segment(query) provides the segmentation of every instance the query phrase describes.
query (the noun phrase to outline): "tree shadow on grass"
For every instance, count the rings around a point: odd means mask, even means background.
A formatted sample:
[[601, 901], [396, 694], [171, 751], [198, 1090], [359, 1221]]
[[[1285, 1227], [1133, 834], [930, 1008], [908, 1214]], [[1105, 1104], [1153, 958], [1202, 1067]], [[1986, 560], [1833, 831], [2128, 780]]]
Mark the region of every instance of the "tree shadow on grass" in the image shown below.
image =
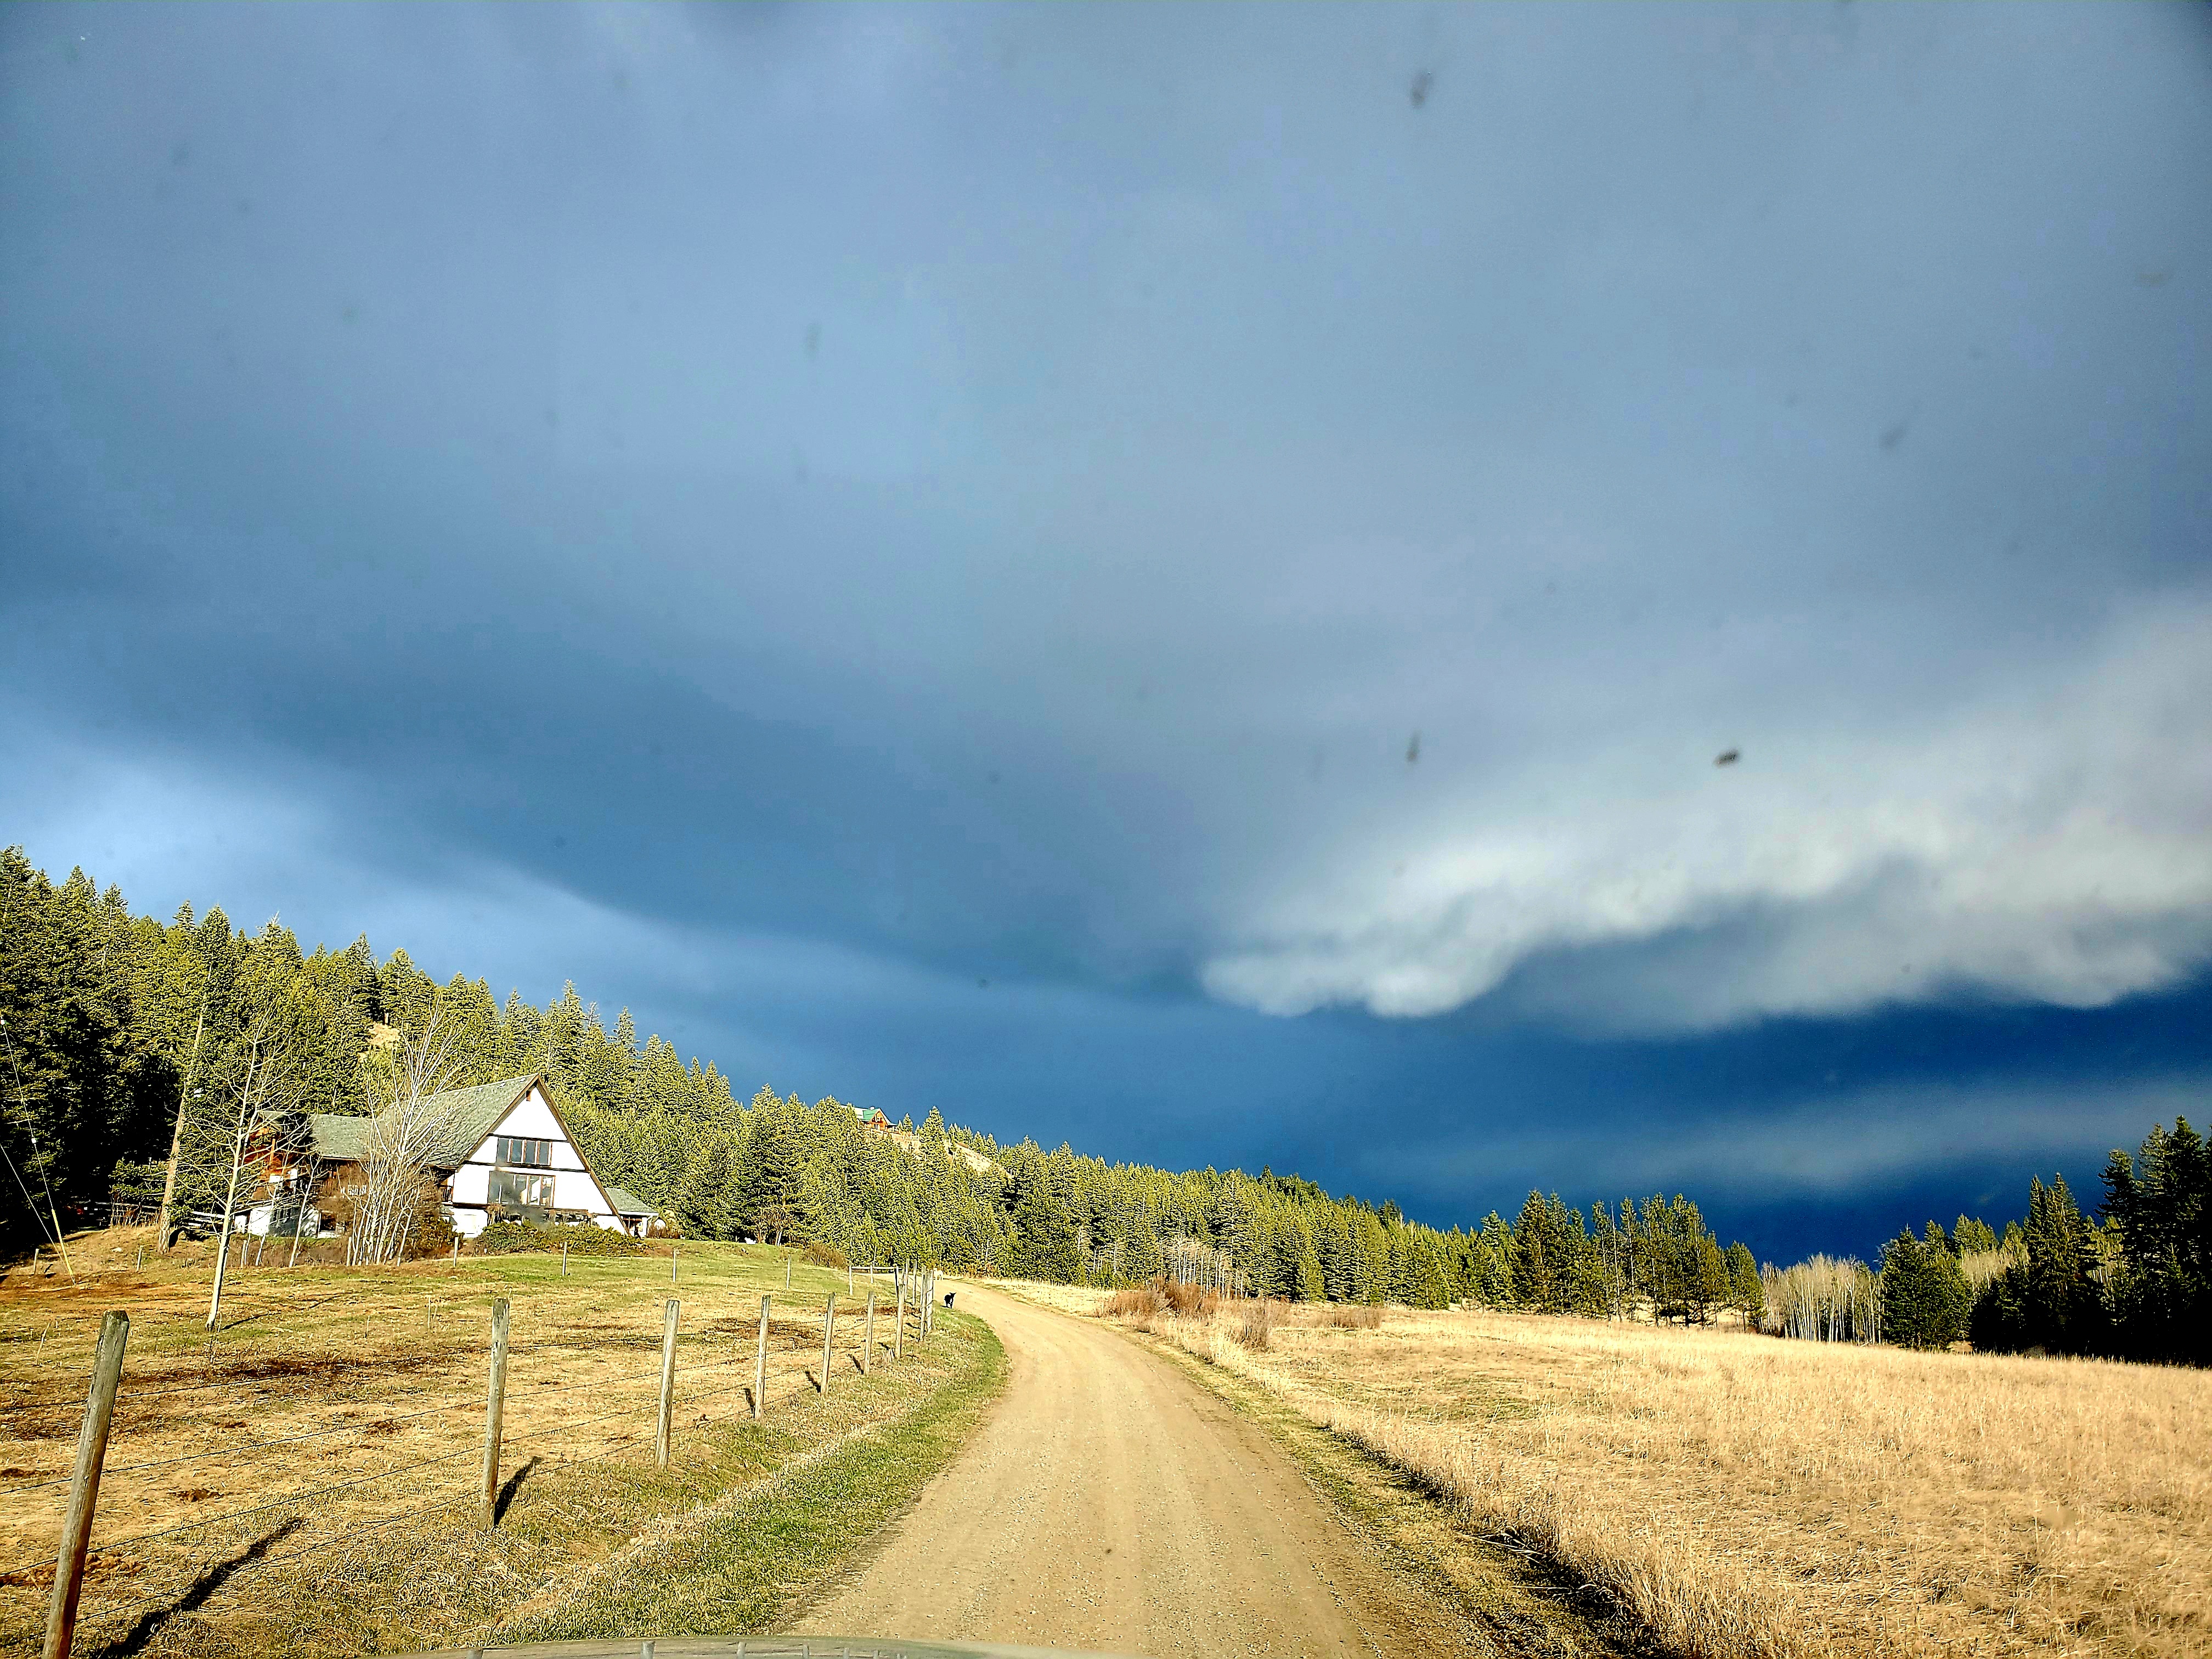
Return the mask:
[[167, 1620], [179, 1614], [197, 1612], [240, 1569], [264, 1557], [273, 1546], [305, 1525], [305, 1517], [294, 1516], [253, 1541], [240, 1553], [210, 1567], [187, 1586], [175, 1600], [164, 1605], [148, 1608], [126, 1632], [91, 1651], [86, 1659], [125, 1659], [143, 1649]]

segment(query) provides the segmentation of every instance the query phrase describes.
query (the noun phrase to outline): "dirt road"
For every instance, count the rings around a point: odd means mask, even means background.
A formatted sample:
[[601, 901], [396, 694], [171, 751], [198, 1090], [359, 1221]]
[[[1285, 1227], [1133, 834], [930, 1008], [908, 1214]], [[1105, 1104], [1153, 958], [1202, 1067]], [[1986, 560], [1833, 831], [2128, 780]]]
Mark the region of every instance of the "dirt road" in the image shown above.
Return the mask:
[[1455, 1622], [1382, 1566], [1332, 1515], [1274, 1442], [1166, 1361], [1109, 1328], [980, 1288], [963, 1287], [958, 1304], [990, 1322], [1011, 1356], [1007, 1390], [970, 1443], [930, 1486], [881, 1548], [797, 1622], [803, 1632], [994, 1641], [1145, 1656], [1428, 1654], [1457, 1649]]

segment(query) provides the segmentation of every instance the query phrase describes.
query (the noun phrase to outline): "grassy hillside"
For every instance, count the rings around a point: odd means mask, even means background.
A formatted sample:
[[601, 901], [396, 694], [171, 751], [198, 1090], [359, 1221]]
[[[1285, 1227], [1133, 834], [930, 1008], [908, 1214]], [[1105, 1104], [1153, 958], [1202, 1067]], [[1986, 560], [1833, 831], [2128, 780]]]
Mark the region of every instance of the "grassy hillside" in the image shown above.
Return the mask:
[[[247, 1268], [211, 1341], [203, 1326], [207, 1266], [198, 1249], [137, 1271], [137, 1236], [92, 1234], [75, 1241], [82, 1267], [110, 1270], [76, 1288], [51, 1279], [0, 1290], [0, 1645], [36, 1646], [96, 1323], [103, 1309], [127, 1306], [134, 1325], [103, 1484], [76, 1649], [78, 1654], [347, 1654], [473, 1644], [520, 1632], [614, 1635], [665, 1617], [704, 1632], [756, 1632], [898, 1507], [951, 1452], [1002, 1374], [1003, 1356], [987, 1327], [942, 1310], [933, 1334], [893, 1363], [890, 1288], [879, 1284], [875, 1363], [864, 1376], [865, 1297], [848, 1297], [847, 1276], [753, 1246], [685, 1244], [672, 1284], [669, 1254], [594, 1260], [516, 1255], [371, 1270]], [[477, 1516], [491, 1302], [503, 1296], [513, 1306], [501, 1525], [487, 1534]], [[672, 1460], [663, 1470], [653, 1457], [664, 1307], [672, 1295], [680, 1302]], [[762, 1295], [773, 1297], [764, 1421], [750, 1415]], [[840, 1300], [829, 1391], [819, 1391], [825, 1298]]]

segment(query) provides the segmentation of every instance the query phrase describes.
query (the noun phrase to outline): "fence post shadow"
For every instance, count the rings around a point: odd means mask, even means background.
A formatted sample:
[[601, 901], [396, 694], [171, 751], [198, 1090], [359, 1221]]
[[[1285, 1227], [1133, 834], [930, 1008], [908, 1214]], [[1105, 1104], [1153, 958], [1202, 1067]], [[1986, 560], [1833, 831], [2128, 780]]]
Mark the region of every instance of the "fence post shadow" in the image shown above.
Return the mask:
[[494, 1525], [502, 1519], [523, 1482], [544, 1461], [542, 1455], [533, 1455], [515, 1470], [501, 1487], [495, 1502], [493, 1511]]
[[270, 1547], [304, 1525], [306, 1517], [295, 1516], [263, 1535], [235, 1556], [211, 1566], [185, 1588], [178, 1598], [168, 1605], [149, 1609], [123, 1634], [94, 1650], [89, 1659], [125, 1659], [146, 1645], [163, 1623], [178, 1614], [198, 1612], [238, 1570], [262, 1558]]

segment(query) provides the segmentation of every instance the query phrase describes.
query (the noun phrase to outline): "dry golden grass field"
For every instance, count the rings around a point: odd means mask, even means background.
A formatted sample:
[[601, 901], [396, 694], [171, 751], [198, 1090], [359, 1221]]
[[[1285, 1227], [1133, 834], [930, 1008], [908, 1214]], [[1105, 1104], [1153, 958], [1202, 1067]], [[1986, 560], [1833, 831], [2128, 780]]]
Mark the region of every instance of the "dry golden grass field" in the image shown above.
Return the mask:
[[[1122, 1322], [1249, 1381], [1420, 1484], [1495, 1543], [1537, 1554], [1598, 1589], [1664, 1649], [1688, 1655], [2171, 1655], [2212, 1652], [2212, 1375], [2118, 1364], [1790, 1342], [1745, 1333], [1626, 1327], [1574, 1319], [1389, 1309], [1377, 1329], [1338, 1328], [1328, 1309], [1277, 1304], [1263, 1349], [1237, 1306], [1205, 1317], [1125, 1314]], [[1071, 1311], [1099, 1312], [1098, 1293], [1024, 1288]]]
[[[878, 1369], [861, 1375], [862, 1322], [843, 1273], [798, 1264], [788, 1291], [782, 1251], [731, 1245], [684, 1246], [672, 1284], [670, 1254], [591, 1259], [520, 1255], [367, 1268], [252, 1267], [234, 1275], [215, 1340], [205, 1331], [209, 1247], [196, 1245], [135, 1271], [140, 1234], [116, 1232], [73, 1241], [80, 1284], [11, 1275], [0, 1298], [0, 1650], [36, 1650], [100, 1315], [125, 1308], [133, 1322], [93, 1535], [77, 1654], [293, 1652], [338, 1654], [483, 1638], [493, 1631], [594, 1634], [592, 1601], [623, 1601], [622, 1561], [662, 1530], [926, 1407], [996, 1346], [969, 1321], [943, 1320], [926, 1346], [908, 1333], [903, 1364], [891, 1367], [890, 1288], [878, 1284]], [[496, 1536], [477, 1525], [491, 1302], [504, 1296], [513, 1305], [503, 1458], [507, 1506]], [[653, 1458], [664, 1301], [681, 1302], [672, 1468]], [[761, 1295], [773, 1294], [765, 1425], [750, 1419], [756, 1335]], [[819, 1393], [824, 1295], [835, 1290], [840, 1310], [830, 1392]], [[793, 1538], [783, 1577], [802, 1577], [820, 1541]], [[777, 1584], [763, 1582], [754, 1612], [771, 1609]]]

